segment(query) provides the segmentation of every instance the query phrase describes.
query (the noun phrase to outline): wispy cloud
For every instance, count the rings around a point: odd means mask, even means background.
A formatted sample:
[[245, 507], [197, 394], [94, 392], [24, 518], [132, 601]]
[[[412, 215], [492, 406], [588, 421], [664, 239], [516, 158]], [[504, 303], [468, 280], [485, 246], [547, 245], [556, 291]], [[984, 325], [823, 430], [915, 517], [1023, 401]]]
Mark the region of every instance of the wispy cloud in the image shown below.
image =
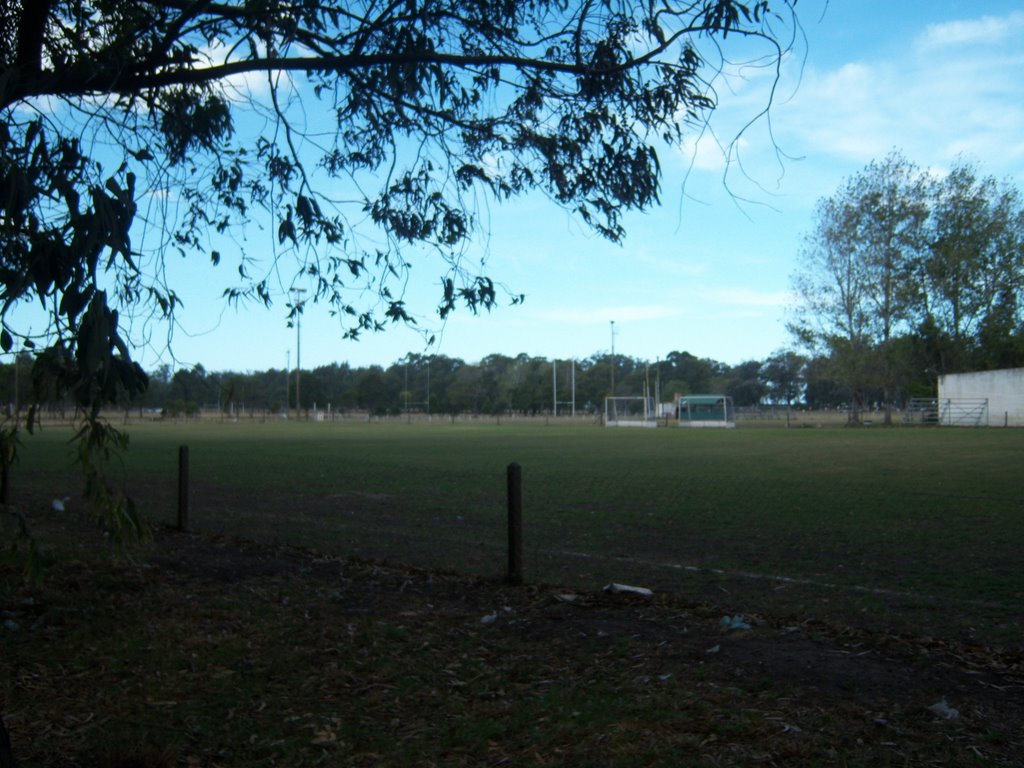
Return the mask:
[[925, 49], [978, 44], [991, 44], [1008, 40], [1024, 32], [1024, 12], [1017, 12], [1004, 17], [986, 16], [976, 19], [953, 21], [928, 25], [915, 42], [918, 46]]
[[948, 165], [958, 154], [967, 154], [1002, 173], [1007, 160], [1017, 159], [1016, 173], [1024, 173], [1024, 81], [1018, 76], [1024, 65], [1024, 50], [1015, 43], [1024, 27], [1024, 12], [1001, 17], [992, 17], [930, 25], [897, 58], [849, 61], [831, 70], [807, 69], [797, 96], [776, 113], [776, 124], [782, 145], [794, 145], [819, 159], [831, 156], [841, 162], [865, 163], [897, 148], [919, 164]]
[[726, 310], [731, 315], [737, 310], [750, 311], [762, 314], [764, 309], [782, 308], [792, 302], [792, 294], [788, 291], [760, 291], [751, 287], [737, 286], [725, 288], [714, 288], [697, 291], [685, 291], [678, 302], [666, 303], [615, 305], [604, 307], [582, 306], [569, 306], [558, 308], [547, 308], [531, 313], [531, 317], [542, 322], [581, 326], [592, 326], [596, 323], [612, 320], [623, 323], [636, 323], [652, 321], [663, 321], [705, 315], [710, 311]]

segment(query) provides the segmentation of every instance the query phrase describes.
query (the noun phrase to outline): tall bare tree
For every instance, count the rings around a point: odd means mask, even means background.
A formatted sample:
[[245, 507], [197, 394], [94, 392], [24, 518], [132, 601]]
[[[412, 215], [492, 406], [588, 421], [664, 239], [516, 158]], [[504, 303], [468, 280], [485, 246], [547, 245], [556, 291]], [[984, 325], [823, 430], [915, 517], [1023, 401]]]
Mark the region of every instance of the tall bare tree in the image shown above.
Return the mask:
[[869, 374], [872, 320], [867, 295], [867, 277], [855, 251], [844, 246], [852, 237], [853, 222], [850, 207], [837, 197], [820, 200], [815, 211], [815, 226], [806, 237], [798, 258], [798, 267], [791, 280], [797, 297], [789, 330], [806, 348], [829, 353], [834, 377], [848, 392], [851, 422], [858, 422], [866, 388], [872, 382]]

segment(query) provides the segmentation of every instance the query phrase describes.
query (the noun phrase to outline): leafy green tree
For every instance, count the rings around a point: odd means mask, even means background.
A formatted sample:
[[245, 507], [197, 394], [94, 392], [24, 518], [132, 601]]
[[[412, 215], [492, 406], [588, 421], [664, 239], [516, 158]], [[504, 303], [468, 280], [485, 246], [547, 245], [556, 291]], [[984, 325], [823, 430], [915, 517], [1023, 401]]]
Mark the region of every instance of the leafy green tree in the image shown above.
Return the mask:
[[804, 400], [808, 407], [814, 410], [822, 410], [840, 408], [848, 403], [848, 395], [846, 389], [836, 379], [832, 372], [832, 361], [826, 355], [818, 355], [808, 359], [804, 371], [805, 386], [804, 393]]
[[801, 254], [800, 269], [793, 282], [800, 301], [790, 330], [813, 351], [827, 354], [832, 376], [846, 388], [855, 420], [859, 403], [878, 397], [886, 403], [886, 422], [892, 421], [889, 407], [899, 394], [933, 392], [937, 374], [958, 370], [1024, 365], [1024, 207], [1017, 189], [980, 175], [976, 166], [960, 161], [946, 175], [927, 177], [896, 152], [847, 181], [836, 195], [819, 202], [814, 225]]
[[933, 182], [929, 253], [922, 263], [920, 279], [925, 288], [925, 301], [922, 307], [922, 323], [928, 323], [947, 341], [935, 366], [940, 373], [975, 367], [985, 368], [1015, 363], [1024, 308], [1024, 208], [1019, 191], [989, 176], [981, 177], [975, 165], [959, 161], [949, 173]]
[[738, 407], [755, 406], [759, 404], [764, 397], [767, 391], [761, 376], [762, 362], [751, 360], [729, 368], [726, 375], [727, 382], [724, 388], [724, 393], [733, 398], [734, 405]]
[[791, 329], [810, 348], [829, 351], [835, 375], [849, 389], [851, 421], [856, 422], [868, 388], [881, 388], [886, 407], [886, 423], [891, 423], [891, 406], [899, 361], [895, 359], [893, 340], [909, 328], [919, 301], [919, 290], [913, 277], [925, 242], [925, 226], [928, 214], [925, 178], [917, 168], [895, 151], [881, 162], [874, 162], [846, 182], [834, 196], [818, 202], [813, 229], [805, 240], [793, 286], [799, 299]]
[[508, 368], [512, 363], [512, 359], [504, 355], [493, 354], [485, 357], [480, 361], [479, 366], [481, 370], [480, 389], [482, 401], [481, 409], [485, 414], [498, 415], [509, 412], [509, 401], [507, 393], [502, 389], [502, 381]]
[[329, 365], [318, 367], [303, 375], [303, 392], [309, 392], [310, 402], [316, 402], [320, 409], [329, 408], [342, 411], [355, 407], [356, 399], [354, 391], [356, 374], [348, 364], [333, 363]]
[[145, 393], [135, 400], [133, 404], [142, 407], [157, 407], [163, 404], [168, 398], [173, 373], [170, 364], [163, 364], [155, 370], [148, 373], [148, 383]]
[[480, 413], [483, 406], [483, 369], [476, 365], [463, 365], [456, 370], [454, 376], [446, 390], [445, 398], [448, 405], [447, 410], [453, 418], [458, 414], [467, 412], [472, 413]]
[[23, 405], [32, 399], [32, 383], [31, 372], [34, 361], [32, 353], [26, 350], [22, 350], [15, 354], [12, 363], [0, 365], [0, 400], [6, 413], [13, 416]]
[[760, 369], [760, 376], [766, 388], [767, 393], [772, 402], [786, 404], [787, 408], [800, 399], [801, 394], [806, 382], [805, 373], [807, 362], [806, 358], [792, 350], [781, 350], [775, 352], [765, 360]]
[[[702, 394], [713, 393], [714, 388], [713, 381], [724, 372], [724, 368], [721, 364], [714, 361], [697, 357], [688, 352], [671, 351], [667, 356], [663, 364], [662, 371], [663, 378], [669, 382], [683, 382], [686, 391], [679, 390], [678, 394]], [[665, 393], [670, 394], [669, 390], [674, 389], [670, 386]], [[673, 388], [678, 388], [678, 384]]]
[[543, 358], [531, 357], [525, 354], [520, 354], [513, 361], [507, 370], [504, 384], [509, 397], [511, 411], [526, 415], [535, 415], [550, 406], [550, 364]]
[[375, 415], [384, 415], [391, 409], [397, 407], [399, 390], [393, 386], [391, 381], [380, 366], [370, 366], [369, 368], [361, 370], [358, 376], [356, 389], [359, 407]]
[[182, 369], [176, 372], [171, 379], [169, 397], [184, 402], [190, 402], [199, 407], [218, 403], [218, 386], [216, 374], [208, 375], [205, 369], [201, 364], [197, 364], [191, 369]]
[[766, 359], [762, 365], [759, 373], [767, 395], [771, 402], [777, 404], [786, 404], [786, 427], [791, 425], [791, 411], [793, 403], [800, 400], [807, 387], [807, 359], [793, 350], [779, 350]]

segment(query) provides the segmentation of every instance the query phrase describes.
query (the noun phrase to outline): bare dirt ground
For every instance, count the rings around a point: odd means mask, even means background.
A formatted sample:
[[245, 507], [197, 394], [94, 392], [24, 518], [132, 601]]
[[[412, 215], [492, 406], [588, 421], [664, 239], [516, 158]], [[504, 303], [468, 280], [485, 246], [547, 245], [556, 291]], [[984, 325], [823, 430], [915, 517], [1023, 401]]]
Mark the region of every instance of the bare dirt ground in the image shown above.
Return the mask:
[[180, 533], [164, 527], [132, 561], [74, 559], [56, 564], [43, 587], [16, 586], [11, 569], [0, 573], [9, 587], [0, 593], [0, 607], [10, 624], [0, 632], [4, 716], [16, 753], [26, 766], [117, 764], [104, 746], [146, 744], [151, 765], [545, 765], [1020, 765], [1024, 746], [1024, 659], [1021, 654], [930, 636], [897, 635], [820, 619], [797, 621], [753, 608], [741, 615], [741, 628], [725, 628], [719, 606], [670, 594], [616, 594], [535, 583], [513, 588], [498, 580], [338, 556], [313, 549], [262, 544], [219, 536]]

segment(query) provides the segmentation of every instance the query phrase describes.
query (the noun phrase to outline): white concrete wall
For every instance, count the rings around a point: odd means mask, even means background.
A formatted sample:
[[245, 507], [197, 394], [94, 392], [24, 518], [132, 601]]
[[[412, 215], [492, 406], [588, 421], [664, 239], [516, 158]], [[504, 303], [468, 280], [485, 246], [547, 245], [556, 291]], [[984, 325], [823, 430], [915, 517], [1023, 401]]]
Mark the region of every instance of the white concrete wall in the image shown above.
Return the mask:
[[948, 374], [939, 377], [938, 386], [939, 407], [941, 411], [943, 401], [947, 400], [988, 398], [988, 426], [1007, 426], [1024, 427], [1024, 368], [1009, 369], [959, 374]]

